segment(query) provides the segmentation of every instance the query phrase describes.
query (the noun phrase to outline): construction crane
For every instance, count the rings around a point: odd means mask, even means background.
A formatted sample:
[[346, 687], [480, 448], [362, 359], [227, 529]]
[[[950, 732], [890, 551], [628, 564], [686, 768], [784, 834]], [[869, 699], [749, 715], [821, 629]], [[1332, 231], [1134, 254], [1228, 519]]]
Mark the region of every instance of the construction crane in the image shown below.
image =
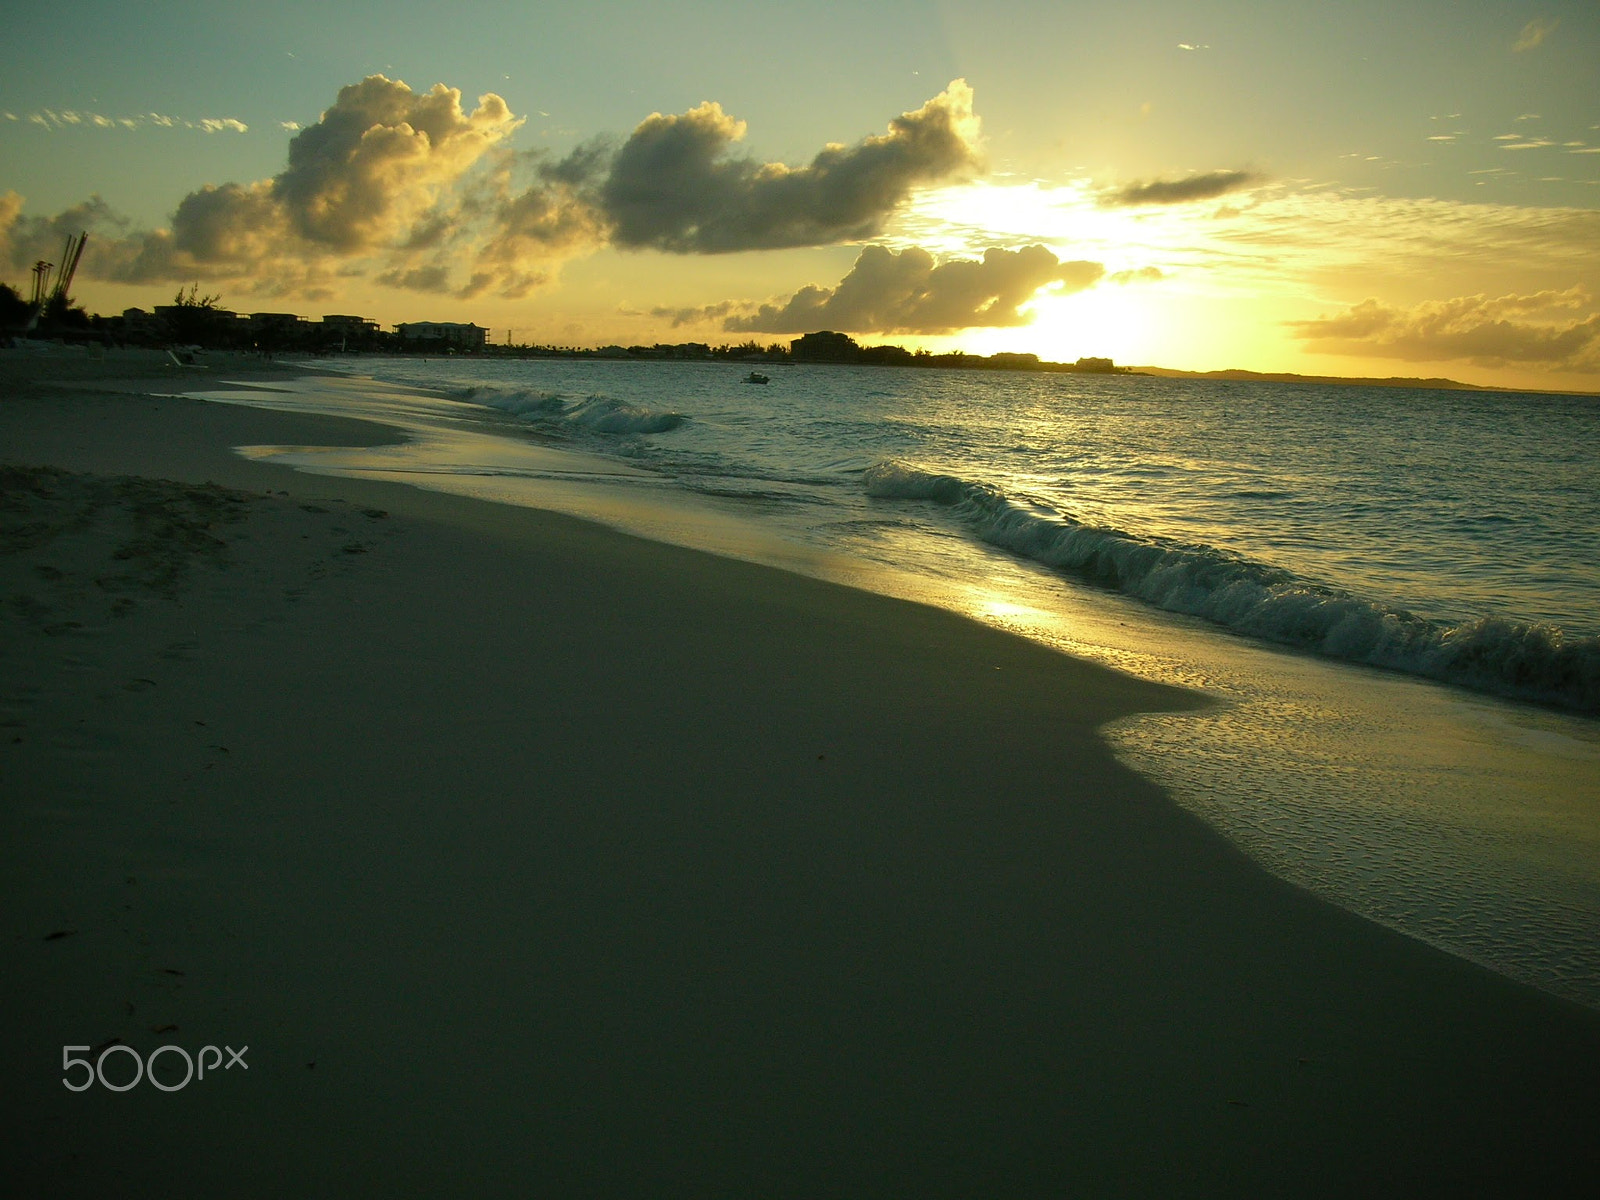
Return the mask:
[[32, 268], [34, 278], [32, 298], [32, 313], [26, 327], [28, 331], [33, 331], [51, 309], [64, 310], [69, 298], [69, 290], [87, 241], [87, 231], [74, 236], [69, 235], [66, 240], [60, 268], [52, 285], [51, 274], [55, 264], [39, 259]]
[[68, 297], [68, 292], [83, 252], [87, 239], [87, 231], [75, 236], [68, 236], [63, 254], [62, 263], [53, 289], [50, 294], [49, 302], [53, 307], [59, 301], [64, 305]]
[[49, 293], [49, 280], [54, 264], [43, 260], [37, 260], [32, 269], [34, 280], [31, 304], [35, 314], [42, 310], [45, 301]]

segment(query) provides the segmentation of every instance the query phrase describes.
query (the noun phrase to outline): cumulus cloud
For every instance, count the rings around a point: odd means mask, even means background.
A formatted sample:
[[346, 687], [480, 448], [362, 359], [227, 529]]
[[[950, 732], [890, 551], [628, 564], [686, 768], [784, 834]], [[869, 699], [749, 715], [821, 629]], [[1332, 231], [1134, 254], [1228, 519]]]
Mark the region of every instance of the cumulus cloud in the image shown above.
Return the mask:
[[1521, 53], [1538, 48], [1558, 26], [1559, 18], [1535, 18], [1524, 26], [1512, 48], [1513, 53]]
[[1592, 309], [1594, 298], [1579, 286], [1564, 290], [1490, 297], [1479, 295], [1428, 302], [1409, 308], [1395, 308], [1370, 298], [1335, 316], [1289, 323], [1296, 336], [1331, 354], [1372, 355], [1415, 361], [1469, 360], [1483, 366], [1521, 365], [1591, 369], [1600, 368], [1600, 313], [1592, 313], [1578, 320], [1551, 315]]
[[[734, 332], [793, 333], [825, 328], [852, 332], [942, 334], [973, 327], [1009, 327], [1027, 324], [1033, 316], [1026, 306], [1042, 291], [1067, 292], [1089, 288], [1105, 274], [1102, 264], [1082, 261], [1063, 262], [1042, 245], [1013, 250], [990, 248], [980, 260], [960, 259], [937, 263], [929, 252], [915, 246], [896, 253], [882, 246], [868, 246], [837, 288], [806, 286], [779, 304], [763, 304], [753, 311], [735, 312], [726, 304], [693, 311], [697, 319], [723, 318], [723, 329]], [[675, 318], [686, 318], [689, 313], [673, 313]]]
[[[969, 88], [959, 80], [918, 109], [895, 118], [882, 135], [824, 148], [804, 167], [760, 162], [733, 152], [746, 127], [712, 102], [675, 116], [653, 114], [624, 139], [595, 138], [561, 159], [510, 150], [509, 139], [522, 122], [498, 95], [487, 94], [468, 112], [458, 90], [439, 84], [420, 94], [402, 82], [376, 74], [344, 88], [316, 123], [294, 131], [284, 169], [266, 181], [207, 185], [182, 198], [167, 228], [128, 234], [104, 205], [77, 215], [93, 233], [82, 274], [127, 283], [234, 280], [248, 292], [315, 294], [339, 276], [362, 275], [393, 287], [470, 296], [489, 291], [516, 298], [547, 282], [565, 259], [607, 244], [680, 253], [709, 253], [832, 244], [873, 235], [917, 186], [957, 177], [976, 167], [978, 125]], [[6, 218], [8, 245], [31, 244], [39, 223], [21, 218], [20, 209]], [[210, 119], [190, 126], [215, 132], [244, 131], [241, 121]], [[58, 126], [86, 119], [82, 114], [50, 114]]]
[[1254, 172], [1220, 170], [1176, 179], [1161, 179], [1131, 184], [1102, 195], [1101, 204], [1107, 207], [1124, 207], [1150, 205], [1171, 205], [1211, 199], [1253, 187], [1265, 181], [1264, 177]]
[[391, 242], [489, 149], [521, 125], [498, 95], [486, 94], [471, 114], [462, 111], [460, 91], [438, 84], [420, 96], [403, 83], [375, 75], [340, 90], [336, 103], [290, 141], [288, 166], [272, 181], [272, 195], [296, 231], [308, 241], [346, 252]]
[[893, 119], [886, 134], [866, 138], [850, 146], [828, 145], [804, 167], [759, 162], [729, 152], [745, 136], [746, 126], [710, 101], [680, 115], [653, 114], [638, 126], [616, 154], [596, 195], [616, 244], [682, 253], [713, 253], [829, 244], [872, 236], [915, 187], [959, 177], [976, 169], [978, 122], [972, 111], [973, 92], [961, 79], [919, 108]]
[[95, 196], [52, 217], [28, 216], [23, 213], [24, 198], [13, 190], [0, 193], [0, 266], [9, 275], [19, 275], [30, 270], [36, 261], [59, 262], [66, 239], [90, 228], [118, 230], [124, 226], [102, 198]]
[[[235, 278], [254, 292], [318, 294], [333, 275], [359, 258], [393, 256], [388, 268], [420, 287], [444, 278], [408, 262], [409, 249], [427, 223], [452, 206], [451, 195], [484, 156], [521, 124], [497, 95], [484, 95], [471, 113], [462, 110], [459, 91], [441, 85], [419, 94], [402, 82], [375, 75], [342, 89], [318, 122], [295, 133], [285, 169], [269, 181], [207, 185], [182, 198], [167, 228], [120, 237], [105, 209], [86, 214], [81, 226], [96, 229], [84, 265], [89, 274], [119, 282], [142, 283]], [[201, 124], [222, 131], [240, 123], [218, 120]]]

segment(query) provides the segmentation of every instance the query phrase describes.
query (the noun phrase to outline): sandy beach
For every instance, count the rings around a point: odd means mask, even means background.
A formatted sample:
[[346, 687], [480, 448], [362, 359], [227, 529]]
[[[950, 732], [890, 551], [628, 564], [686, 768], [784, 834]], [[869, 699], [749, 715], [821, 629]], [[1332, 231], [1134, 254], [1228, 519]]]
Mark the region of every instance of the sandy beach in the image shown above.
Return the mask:
[[[20, 1195], [990, 1196], [1587, 1196], [1600, 1165], [1600, 1013], [1545, 995], [1355, 917], [1272, 877], [1112, 756], [1095, 731], [1118, 716], [1201, 703], [937, 610], [627, 536], [567, 518], [370, 481], [310, 476], [239, 457], [234, 445], [371, 445], [396, 436], [376, 426], [192, 401], [162, 394], [291, 369], [244, 359], [186, 371], [148, 355], [0, 352], [0, 883], [3, 1172]], [[167, 1092], [145, 1080], [119, 1093], [62, 1062], [116, 1045], [103, 1067], [115, 1085], [160, 1047], [248, 1049], [242, 1062]]]

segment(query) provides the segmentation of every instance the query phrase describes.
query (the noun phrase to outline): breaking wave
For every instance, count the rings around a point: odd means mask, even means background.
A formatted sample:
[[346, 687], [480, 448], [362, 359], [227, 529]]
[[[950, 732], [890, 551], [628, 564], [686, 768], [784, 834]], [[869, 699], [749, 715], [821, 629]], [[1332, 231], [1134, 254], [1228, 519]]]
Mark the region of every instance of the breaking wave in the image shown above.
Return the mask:
[[600, 433], [615, 434], [649, 434], [667, 432], [684, 424], [689, 418], [677, 412], [656, 410], [605, 397], [593, 396], [566, 409], [562, 413], [562, 418]]
[[1489, 617], [1453, 624], [1398, 610], [1216, 547], [1128, 533], [1114, 528], [1081, 523], [1067, 515], [1012, 499], [991, 485], [890, 461], [874, 464], [864, 475], [867, 494], [875, 498], [930, 501], [950, 509], [983, 541], [1170, 611], [1206, 619], [1237, 632], [1344, 660], [1387, 668], [1506, 696], [1551, 703], [1588, 713], [1600, 712], [1600, 637], [1570, 637], [1558, 626]]
[[493, 408], [525, 420], [562, 422], [602, 434], [650, 434], [666, 432], [683, 425], [689, 419], [679, 412], [657, 410], [602, 396], [591, 396], [581, 401], [569, 402], [559, 394], [535, 390], [478, 386], [458, 389], [450, 393], [453, 398]]

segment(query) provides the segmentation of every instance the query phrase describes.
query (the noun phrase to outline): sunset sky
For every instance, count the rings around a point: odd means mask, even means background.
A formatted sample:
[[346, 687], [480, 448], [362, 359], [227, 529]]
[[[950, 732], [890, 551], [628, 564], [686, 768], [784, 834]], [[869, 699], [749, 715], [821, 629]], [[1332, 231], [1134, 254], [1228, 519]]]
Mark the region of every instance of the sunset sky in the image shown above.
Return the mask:
[[1441, 375], [1497, 385], [1600, 390], [1600, 5], [1591, 0], [1300, 0], [820, 4], [816, 3], [363, 4], [290, 0], [267, 5], [85, 3], [10, 12], [0, 69], [0, 278], [27, 294], [35, 259], [58, 260], [66, 233], [91, 233], [73, 294], [93, 312], [159, 305], [192, 281], [234, 310], [478, 322], [494, 339], [564, 344], [781, 341], [820, 327], [929, 349], [1027, 350], [1055, 360], [1109, 355], [1121, 363], [1352, 375]]

